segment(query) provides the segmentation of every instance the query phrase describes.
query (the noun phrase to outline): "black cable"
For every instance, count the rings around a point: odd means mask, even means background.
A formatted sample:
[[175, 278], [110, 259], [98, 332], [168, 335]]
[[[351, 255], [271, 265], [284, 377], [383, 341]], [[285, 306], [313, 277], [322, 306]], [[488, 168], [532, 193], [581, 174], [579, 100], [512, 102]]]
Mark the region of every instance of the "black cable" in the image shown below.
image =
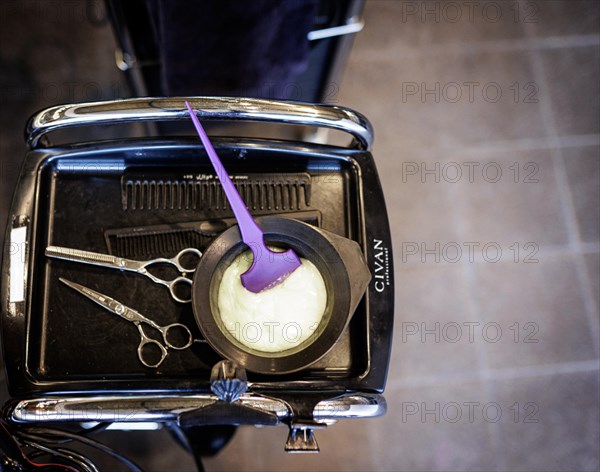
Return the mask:
[[97, 441], [91, 439], [85, 436], [78, 435], [61, 430], [46, 428], [33, 427], [31, 428], [24, 428], [17, 432], [17, 436], [37, 442], [44, 442], [61, 443], [67, 438], [81, 443], [97, 449], [109, 455], [125, 465], [131, 470], [135, 472], [143, 472], [141, 468], [133, 461], [123, 456], [109, 447]]
[[[105, 423], [100, 423], [90, 428], [83, 428], [73, 432], [56, 428], [52, 428], [53, 431], [64, 433], [75, 434], [73, 435], [82, 436], [80, 435], [87, 436], [101, 432], [107, 429], [112, 423], [107, 422]], [[75, 440], [72, 438], [63, 438], [59, 440], [53, 437], [52, 440], [53, 443], [67, 443]]]
[[[44, 454], [49, 454], [53, 457], [56, 457], [64, 460], [80, 468], [85, 472], [99, 472], [96, 466], [90, 463], [90, 460], [68, 449], [53, 449], [47, 446], [31, 441], [25, 441], [25, 444], [33, 448], [37, 449]], [[33, 454], [29, 455], [30, 459], [33, 455]]]

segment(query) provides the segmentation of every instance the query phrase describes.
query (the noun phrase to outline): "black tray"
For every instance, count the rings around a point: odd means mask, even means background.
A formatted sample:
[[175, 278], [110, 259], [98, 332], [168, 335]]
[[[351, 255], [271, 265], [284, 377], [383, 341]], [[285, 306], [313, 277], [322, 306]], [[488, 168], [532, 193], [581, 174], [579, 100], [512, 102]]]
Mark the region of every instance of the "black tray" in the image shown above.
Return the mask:
[[[195, 139], [174, 138], [95, 143], [35, 150], [28, 152], [13, 204], [9, 229], [20, 226], [28, 227], [26, 298], [23, 303], [8, 303], [9, 237], [5, 246], [2, 294], [3, 298], [2, 331], [10, 392], [13, 396], [70, 392], [208, 391], [210, 369], [220, 358], [206, 343], [198, 342], [186, 351], [171, 351], [159, 369], [144, 368], [137, 358], [138, 333], [134, 326], [106, 311], [59, 282], [59, 276], [105, 293], [163, 324], [179, 321], [188, 325], [198, 340], [202, 341], [190, 306], [174, 302], [166, 289], [141, 276], [88, 265], [45, 258], [44, 251], [48, 244], [130, 256], [131, 247], [115, 244], [115, 235], [149, 226], [163, 228], [201, 221], [216, 234], [232, 222], [233, 212], [222, 202], [217, 206], [219, 188], [205, 152]], [[298, 218], [360, 243], [375, 277], [340, 340], [326, 356], [305, 370], [284, 376], [248, 374], [255, 390], [305, 390], [317, 387], [335, 390], [383, 391], [390, 351], [393, 310], [391, 243], [384, 201], [372, 156], [368, 151], [270, 140], [223, 138], [214, 140], [215, 147], [234, 181], [246, 189], [242, 193], [254, 215], [281, 214]], [[134, 188], [147, 192], [166, 182], [178, 182], [181, 197], [155, 202], [145, 193], [132, 194]], [[152, 246], [142, 248], [150, 256], [171, 256], [175, 254]], [[212, 234], [204, 234], [194, 242], [201, 251], [210, 243]], [[253, 181], [256, 189], [264, 184], [262, 197], [252, 197]], [[290, 183], [290, 188], [271, 186], [271, 180]]]
[[[58, 281], [60, 276], [104, 293], [136, 309], [162, 325], [181, 321], [193, 329], [196, 338], [201, 339], [190, 305], [174, 302], [166, 289], [139, 275], [65, 261], [44, 258], [43, 251], [47, 244], [108, 253], [105, 233], [116, 228], [167, 225], [233, 218], [231, 210], [219, 204], [192, 205], [159, 205], [159, 209], [122, 209], [122, 182], [141, 175], [150, 182], [186, 181], [192, 189], [194, 182], [215, 181], [209, 161], [199, 145], [160, 152], [172, 154], [168, 159], [160, 156], [138, 160], [125, 159], [115, 166], [119, 159], [112, 151], [95, 157], [94, 166], [80, 167], [74, 158], [62, 156], [47, 162], [40, 175], [39, 219], [36, 224], [38, 235], [38, 265], [33, 293], [44, 293], [45, 297], [34, 297], [29, 329], [28, 370], [36, 380], [110, 379], [137, 376], [175, 377], [205, 377], [218, 358], [206, 344], [196, 343], [192, 349], [170, 353], [158, 370], [142, 367], [135, 352], [140, 335], [133, 325], [112, 315]], [[318, 211], [322, 228], [350, 238], [358, 234], [357, 221], [356, 178], [349, 162], [328, 159], [317, 162], [280, 155], [275, 152], [254, 152], [241, 163], [230, 152], [220, 149], [225, 168], [232, 169], [233, 180], [266, 180], [266, 170], [274, 169], [269, 175], [297, 175], [299, 170], [307, 176], [311, 186], [310, 207], [302, 200], [301, 209]], [[364, 313], [357, 315], [350, 330], [326, 358], [302, 374], [300, 379], [319, 375], [348, 375], [365, 369], [366, 337], [360, 327], [365, 324]], [[263, 210], [254, 214], [274, 214], [282, 197], [279, 191], [269, 211], [263, 197]], [[151, 257], [173, 257], [176, 252], [147, 254]], [[175, 154], [188, 154], [178, 159]], [[256, 170], [264, 172], [256, 177]]]

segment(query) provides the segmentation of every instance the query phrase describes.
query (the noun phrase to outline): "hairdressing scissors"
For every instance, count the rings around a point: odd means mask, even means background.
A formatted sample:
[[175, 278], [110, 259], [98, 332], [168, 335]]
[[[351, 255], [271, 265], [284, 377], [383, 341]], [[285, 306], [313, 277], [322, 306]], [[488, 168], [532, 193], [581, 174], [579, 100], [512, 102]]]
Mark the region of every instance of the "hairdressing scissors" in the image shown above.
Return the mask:
[[[141, 338], [137, 351], [140, 362], [147, 367], [154, 368], [158, 367], [164, 360], [168, 353], [167, 349], [183, 350], [191, 346], [194, 341], [192, 334], [188, 327], [180, 323], [174, 323], [164, 326], [160, 326], [152, 320], [112, 298], [84, 286], [67, 280], [63, 278], [58, 279], [68, 286], [82, 294], [107, 310], [135, 324], [140, 334]], [[141, 324], [146, 324], [157, 330], [161, 333], [164, 344], [146, 335]], [[160, 353], [160, 358], [156, 363], [149, 362], [144, 358], [151, 354], [147, 348], [151, 346], [156, 346]], [[169, 340], [169, 332], [173, 337], [175, 329], [184, 335], [185, 343], [174, 343]]]
[[[194, 273], [197, 265], [202, 254], [198, 249], [192, 248], [188, 248], [184, 249], [172, 258], [158, 258], [147, 261], [141, 261], [133, 260], [111, 255], [91, 252], [77, 249], [53, 246], [48, 246], [45, 252], [46, 256], [54, 258], [129, 271], [144, 275], [150, 279], [155, 283], [167, 286], [173, 299], [181, 303], [187, 303], [191, 302], [191, 298], [182, 298], [177, 295], [176, 287], [181, 284], [192, 285], [192, 279], [185, 277], [185, 273]], [[175, 267], [182, 275], [170, 280], [163, 279], [149, 272], [148, 267], [156, 264], [168, 264]], [[192, 263], [185, 263], [186, 258], [192, 259]]]

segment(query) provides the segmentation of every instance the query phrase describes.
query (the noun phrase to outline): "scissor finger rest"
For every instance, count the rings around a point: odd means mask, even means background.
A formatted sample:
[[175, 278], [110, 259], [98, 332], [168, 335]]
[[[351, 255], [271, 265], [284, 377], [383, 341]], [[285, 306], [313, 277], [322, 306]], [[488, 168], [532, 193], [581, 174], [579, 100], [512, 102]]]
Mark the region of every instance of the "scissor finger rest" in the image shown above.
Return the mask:
[[[146, 336], [140, 324], [137, 324], [141, 337], [140, 343], [137, 350], [140, 362], [145, 366], [151, 368], [155, 368], [161, 365], [168, 353], [166, 348], [159, 342]], [[160, 351], [160, 358], [155, 362], [150, 362], [145, 358], [155, 358], [155, 356], [152, 352], [154, 345]]]
[[169, 289], [172, 298], [176, 301], [180, 303], [191, 303], [191, 288], [193, 281], [185, 277], [180, 276], [171, 281], [170, 281], [165, 284]]
[[194, 342], [192, 334], [188, 327], [180, 323], [174, 323], [169, 325], [161, 327], [160, 330], [162, 334], [165, 345], [169, 348], [176, 350], [183, 350], [191, 346]]

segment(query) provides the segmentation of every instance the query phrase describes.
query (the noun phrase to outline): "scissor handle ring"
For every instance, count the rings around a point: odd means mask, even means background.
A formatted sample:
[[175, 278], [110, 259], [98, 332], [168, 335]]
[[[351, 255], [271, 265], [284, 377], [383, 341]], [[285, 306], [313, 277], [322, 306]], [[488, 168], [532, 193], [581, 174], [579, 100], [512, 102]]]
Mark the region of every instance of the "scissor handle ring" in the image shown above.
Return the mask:
[[[181, 323], [173, 323], [168, 325], [167, 325], [160, 328], [163, 338], [165, 344], [168, 348], [176, 350], [183, 350], [189, 348], [194, 342], [192, 333], [187, 326]], [[184, 346], [178, 346], [172, 343], [168, 339], [168, 333], [170, 329], [183, 329], [186, 333], [188, 337], [188, 340]]]
[[198, 263], [202, 256], [202, 252], [195, 248], [186, 248], [181, 251], [174, 257], [171, 259], [177, 268], [181, 273], [192, 273], [196, 271], [196, 266], [192, 268], [185, 268], [181, 262], [181, 258], [188, 254], [192, 254], [198, 257]]
[[[138, 354], [138, 358], [143, 365], [150, 368], [156, 368], [162, 364], [168, 353], [166, 348], [159, 342], [146, 336], [142, 330], [139, 326], [140, 333], [142, 334], [142, 338], [139, 345], [137, 350]], [[144, 347], [148, 345], [156, 345], [159, 349], [161, 353], [161, 357], [157, 362], [153, 364], [148, 362], [144, 359]]]
[[190, 292], [190, 299], [184, 299], [178, 296], [175, 290], [175, 288], [178, 284], [183, 283], [187, 284], [191, 286], [193, 282], [192, 279], [185, 277], [180, 276], [167, 283], [166, 284], [169, 289], [171, 295], [174, 300], [180, 303], [191, 303], [191, 289]]

